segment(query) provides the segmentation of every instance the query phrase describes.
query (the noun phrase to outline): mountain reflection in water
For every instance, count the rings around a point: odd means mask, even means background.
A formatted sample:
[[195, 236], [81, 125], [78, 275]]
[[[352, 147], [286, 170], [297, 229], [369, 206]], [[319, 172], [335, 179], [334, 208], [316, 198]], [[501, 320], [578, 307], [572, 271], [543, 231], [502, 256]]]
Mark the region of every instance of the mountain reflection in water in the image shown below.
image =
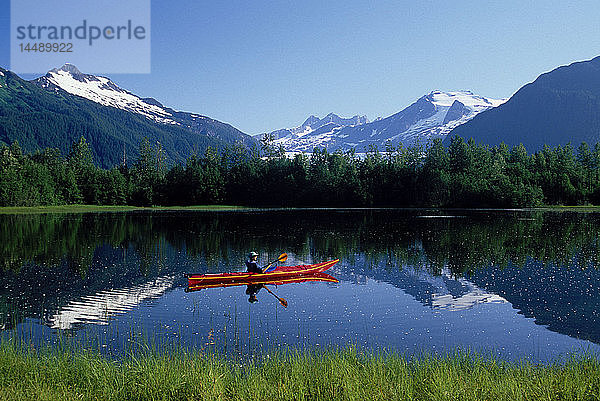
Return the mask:
[[47, 319], [47, 325], [52, 328], [64, 330], [68, 330], [85, 323], [98, 324], [107, 324], [116, 315], [126, 313], [144, 301], [158, 298], [174, 286], [174, 276], [169, 276], [155, 278], [145, 283], [130, 287], [104, 290], [94, 294], [81, 297], [70, 301], [65, 305], [61, 307]]
[[[600, 214], [590, 213], [526, 211], [461, 211], [457, 214], [442, 211], [396, 210], [268, 210], [245, 212], [156, 212], [77, 214], [0, 215], [0, 327], [7, 331], [30, 319], [37, 319], [51, 329], [83, 329], [91, 323], [103, 325], [152, 304], [170, 304], [155, 321], [184, 319], [182, 311], [186, 282], [181, 273], [188, 272], [213, 273], [240, 270], [248, 250], [256, 249], [267, 262], [284, 251], [291, 255], [290, 265], [340, 258], [340, 263], [330, 272], [340, 283], [305, 283], [300, 286], [279, 286], [278, 296], [296, 296], [297, 313], [309, 312], [316, 316], [326, 308], [338, 308], [330, 313], [354, 316], [362, 304], [391, 305], [392, 292], [373, 292], [373, 299], [354, 304], [347, 285], [387, 284], [409, 296], [431, 312], [456, 313], [497, 304], [515, 308], [517, 312], [556, 333], [600, 343]], [[192, 308], [212, 316], [238, 299], [268, 317], [275, 302], [249, 305], [243, 289], [225, 288], [209, 293], [218, 302], [199, 297], [207, 304]], [[278, 315], [276, 324], [298, 325], [289, 317]], [[346, 328], [360, 333], [366, 329], [363, 322]], [[388, 333], [368, 332], [375, 343]], [[318, 305], [318, 310], [307, 310], [309, 304]]]

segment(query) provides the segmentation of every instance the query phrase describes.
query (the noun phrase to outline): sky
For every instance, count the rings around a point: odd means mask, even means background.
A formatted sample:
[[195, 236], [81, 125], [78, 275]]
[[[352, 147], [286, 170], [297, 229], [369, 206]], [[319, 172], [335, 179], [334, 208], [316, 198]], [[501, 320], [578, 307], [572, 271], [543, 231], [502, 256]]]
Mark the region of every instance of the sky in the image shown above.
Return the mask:
[[[470, 90], [477, 94], [495, 98], [508, 97], [542, 73], [575, 61], [590, 59], [600, 54], [600, 1], [554, 1], [409, 1], [305, 0], [301, 1], [151, 0], [151, 74], [109, 74], [110, 78], [121, 87], [143, 97], [152, 97], [174, 109], [202, 114], [231, 124], [249, 135], [299, 125], [311, 114], [322, 117], [331, 112], [342, 116], [365, 115], [371, 120], [396, 113], [432, 90]], [[10, 0], [0, 0], [0, 66], [10, 68]], [[22, 74], [23, 79], [31, 79], [37, 76]]]

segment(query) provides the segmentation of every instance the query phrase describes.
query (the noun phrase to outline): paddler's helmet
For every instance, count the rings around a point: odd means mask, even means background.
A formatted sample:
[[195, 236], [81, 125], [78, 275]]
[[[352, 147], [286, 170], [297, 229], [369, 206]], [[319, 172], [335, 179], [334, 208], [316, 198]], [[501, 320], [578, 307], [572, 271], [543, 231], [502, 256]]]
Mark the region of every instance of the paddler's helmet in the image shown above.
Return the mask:
[[258, 253], [257, 253], [253, 251], [248, 254], [248, 258], [251, 259], [254, 257], [258, 257]]

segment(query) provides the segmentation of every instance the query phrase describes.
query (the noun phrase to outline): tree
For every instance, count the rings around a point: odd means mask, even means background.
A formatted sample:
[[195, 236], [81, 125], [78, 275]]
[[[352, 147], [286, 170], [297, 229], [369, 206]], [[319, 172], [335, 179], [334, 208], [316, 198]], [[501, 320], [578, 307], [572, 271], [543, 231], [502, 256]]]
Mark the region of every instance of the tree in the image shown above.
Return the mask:
[[79, 140], [73, 143], [68, 157], [68, 166], [73, 172], [77, 185], [81, 193], [83, 202], [87, 204], [97, 204], [99, 199], [99, 189], [97, 179], [98, 170], [94, 164], [91, 150], [86, 139], [82, 136]]
[[224, 197], [224, 183], [220, 168], [219, 157], [217, 150], [211, 147], [208, 147], [205, 152], [203, 162], [203, 178], [202, 183], [204, 196], [203, 200], [208, 203], [218, 203], [222, 201]]
[[281, 158], [285, 156], [285, 150], [282, 145], [275, 145], [275, 138], [272, 133], [268, 133], [263, 135], [260, 140], [261, 148], [261, 152], [264, 157], [271, 158]]
[[449, 158], [449, 162], [450, 172], [453, 174], [467, 173], [471, 167], [473, 163], [473, 157], [470, 146], [469, 148], [462, 138], [458, 136], [453, 136], [448, 150]]
[[449, 162], [449, 158], [447, 150], [443, 145], [441, 139], [435, 138], [432, 143], [427, 149], [422, 172], [420, 179], [419, 192], [423, 193], [423, 198], [426, 205], [436, 207], [445, 206], [449, 199], [450, 187]]
[[139, 147], [139, 155], [133, 167], [133, 192], [130, 198], [134, 204], [149, 206], [160, 200], [158, 196], [160, 193], [159, 189], [163, 184], [164, 178], [166, 174], [166, 155], [160, 142], [156, 142], [156, 145], [151, 145], [148, 138], [144, 138]]
[[22, 192], [22, 188], [24, 183], [22, 175], [22, 158], [21, 149], [16, 141], [9, 147], [4, 145], [0, 146], [0, 206], [14, 206], [20, 204]]
[[577, 161], [580, 168], [580, 174], [584, 182], [585, 189], [587, 194], [592, 191], [593, 180], [592, 180], [595, 173], [596, 167], [594, 157], [587, 143], [583, 141], [577, 149]]

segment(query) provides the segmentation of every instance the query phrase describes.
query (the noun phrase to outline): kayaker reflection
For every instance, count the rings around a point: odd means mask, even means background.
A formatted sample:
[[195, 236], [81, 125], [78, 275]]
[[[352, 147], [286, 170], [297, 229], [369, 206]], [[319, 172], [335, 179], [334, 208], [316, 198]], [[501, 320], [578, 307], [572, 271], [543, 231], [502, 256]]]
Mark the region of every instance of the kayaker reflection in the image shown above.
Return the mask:
[[[263, 269], [259, 267], [257, 263], [258, 258], [259, 254], [253, 251], [248, 254], [248, 259], [246, 262], [247, 272], [256, 273], [263, 273]], [[260, 290], [264, 286], [261, 284], [256, 284], [252, 285], [248, 285], [246, 290], [246, 294], [249, 295], [249, 303], [254, 303], [258, 301], [256, 295]]]
[[251, 303], [259, 302], [256, 296], [256, 294], [263, 288], [263, 284], [257, 284], [253, 285], [248, 285], [246, 290], [246, 294], [250, 296], [249, 297], [248, 301]]

